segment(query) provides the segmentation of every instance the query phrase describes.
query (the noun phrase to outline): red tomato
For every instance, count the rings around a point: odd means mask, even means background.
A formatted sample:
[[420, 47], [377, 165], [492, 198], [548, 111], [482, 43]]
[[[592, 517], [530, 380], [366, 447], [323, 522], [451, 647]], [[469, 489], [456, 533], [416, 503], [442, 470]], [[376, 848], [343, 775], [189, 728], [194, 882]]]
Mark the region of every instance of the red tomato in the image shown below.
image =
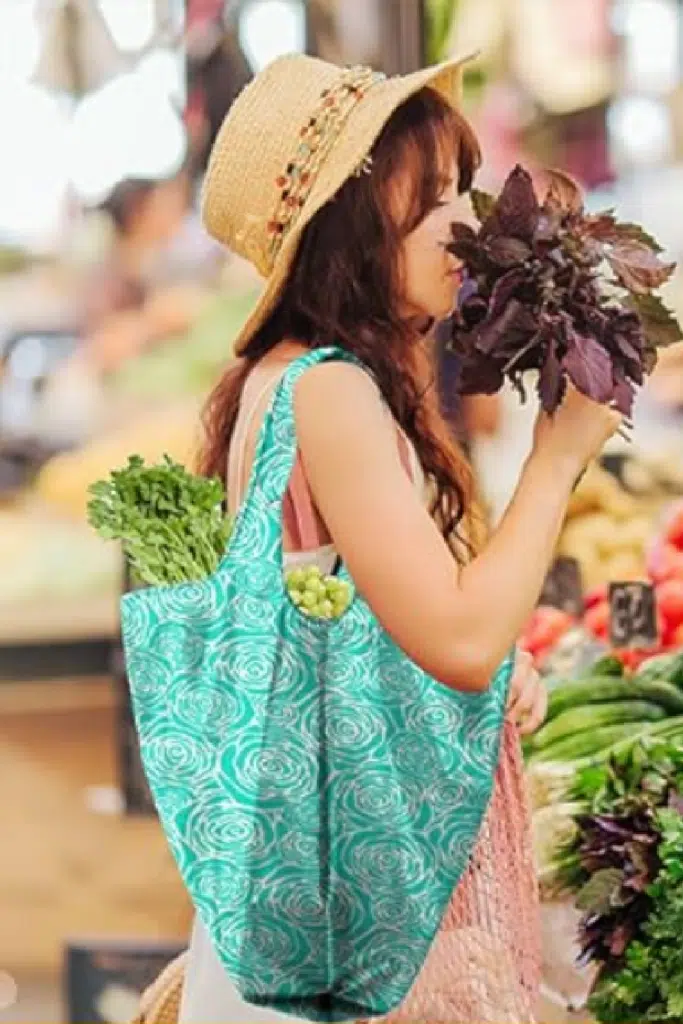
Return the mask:
[[624, 667], [634, 673], [644, 661], [656, 655], [664, 652], [664, 648], [659, 647], [645, 649], [633, 648], [614, 649], [611, 653], [620, 660]]
[[594, 605], [585, 613], [583, 622], [586, 629], [599, 639], [607, 639], [609, 631], [610, 613], [610, 609], [609, 602], [605, 600]]
[[666, 524], [664, 535], [665, 540], [669, 542], [680, 551], [683, 550], [683, 504], [679, 504], [673, 511]]
[[683, 580], [672, 578], [659, 584], [656, 589], [657, 607], [663, 621], [664, 630], [668, 632], [683, 624]]
[[575, 622], [570, 615], [557, 609], [549, 607], [537, 608], [520, 641], [521, 646], [532, 654], [537, 654], [552, 647]]
[[672, 543], [662, 540], [654, 544], [647, 555], [647, 568], [650, 578], [657, 584], [673, 578], [683, 579], [683, 552], [677, 549]]
[[609, 587], [605, 584], [604, 584], [590, 590], [585, 594], [584, 603], [585, 610], [587, 610], [595, 606], [608, 600]]
[[671, 650], [677, 650], [683, 648], [683, 624], [680, 624], [677, 628], [673, 630], [669, 638], [668, 647]]

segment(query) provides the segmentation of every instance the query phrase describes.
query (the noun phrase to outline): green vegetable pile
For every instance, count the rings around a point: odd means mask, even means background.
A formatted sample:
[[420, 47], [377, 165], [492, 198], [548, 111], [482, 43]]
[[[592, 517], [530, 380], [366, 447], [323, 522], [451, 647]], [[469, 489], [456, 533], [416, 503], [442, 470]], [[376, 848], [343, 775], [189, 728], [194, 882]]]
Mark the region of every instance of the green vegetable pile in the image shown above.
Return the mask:
[[589, 1010], [604, 1024], [628, 1024], [638, 1022], [683, 1022], [683, 780], [683, 746], [679, 740], [659, 740], [649, 737], [627, 747], [600, 766], [593, 765], [579, 773], [571, 794], [580, 808], [575, 819], [577, 830], [561, 854], [563, 883], [574, 894], [577, 906], [583, 913], [579, 931], [583, 960], [598, 964], [599, 970], [589, 1002]]
[[551, 762], [555, 763], [582, 762], [587, 758], [600, 760], [609, 757], [616, 745], [631, 743], [641, 735], [648, 734], [683, 738], [683, 654], [657, 656], [644, 663], [635, 675], [627, 675], [618, 659], [610, 657], [600, 659], [583, 678], [560, 683], [550, 692], [548, 716], [545, 725], [525, 743], [525, 755], [530, 766]]
[[619, 660], [610, 656], [600, 658], [586, 673], [576, 678], [557, 681], [550, 691], [548, 718], [543, 727], [524, 744], [527, 767], [527, 778], [533, 811], [533, 829], [539, 881], [544, 895], [551, 899], [562, 893], [567, 880], [561, 853], [569, 839], [577, 834], [576, 817], [585, 808], [576, 798], [573, 787], [577, 773], [588, 768], [600, 771], [614, 757], [627, 757], [634, 746], [642, 740], [683, 745], [683, 653], [652, 656], [634, 675], [625, 671]]
[[[108, 480], [98, 481], [89, 488], [88, 520], [103, 539], [121, 541], [134, 581], [156, 587], [205, 579], [216, 570], [227, 549], [234, 521], [225, 513], [225, 492], [221, 481], [193, 475], [166, 455], [160, 464], [147, 466], [139, 455], [132, 455], [124, 468], [112, 472]], [[323, 573], [315, 565], [296, 568], [286, 572], [285, 583], [290, 599], [305, 617], [320, 619], [338, 619], [348, 608], [352, 599], [352, 587], [347, 581]]]

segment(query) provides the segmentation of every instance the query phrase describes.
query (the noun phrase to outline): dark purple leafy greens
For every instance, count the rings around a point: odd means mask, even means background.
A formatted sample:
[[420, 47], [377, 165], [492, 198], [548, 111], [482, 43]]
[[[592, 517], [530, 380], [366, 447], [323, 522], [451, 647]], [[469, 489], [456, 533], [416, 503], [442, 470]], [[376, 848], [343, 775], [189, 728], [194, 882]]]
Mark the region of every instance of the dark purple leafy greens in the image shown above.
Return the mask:
[[524, 374], [537, 370], [539, 399], [546, 412], [552, 413], [562, 401], [569, 381], [591, 399], [617, 407], [626, 417], [631, 414], [635, 390], [657, 363], [657, 349], [683, 340], [680, 326], [659, 297], [653, 294], [672, 274], [676, 264], [661, 261], [659, 244], [636, 224], [619, 223], [611, 212], [592, 215], [585, 211], [580, 188], [562, 172], [549, 172], [550, 185], [543, 203], [538, 200], [529, 174], [519, 165], [510, 174], [498, 198], [474, 190], [471, 196], [480, 226], [478, 232], [463, 223], [453, 224], [448, 250], [464, 262], [467, 276], [459, 296], [451, 343], [461, 358], [459, 389], [462, 394], [495, 393], [508, 378], [525, 399]]

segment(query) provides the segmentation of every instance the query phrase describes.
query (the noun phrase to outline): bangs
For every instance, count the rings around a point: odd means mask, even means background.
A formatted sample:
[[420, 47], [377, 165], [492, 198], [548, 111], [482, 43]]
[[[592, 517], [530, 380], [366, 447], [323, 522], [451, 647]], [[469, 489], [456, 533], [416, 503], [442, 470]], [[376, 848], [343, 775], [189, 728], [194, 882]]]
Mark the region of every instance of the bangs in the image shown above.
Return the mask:
[[398, 108], [387, 123], [376, 144], [377, 156], [384, 149], [392, 149], [388, 159], [390, 177], [408, 171], [411, 184], [411, 195], [402, 197], [401, 231], [405, 234], [410, 233], [436, 205], [445, 188], [451, 183], [455, 169], [458, 193], [463, 194], [469, 191], [481, 162], [481, 151], [473, 130], [464, 117], [433, 89], [425, 88], [411, 97]]

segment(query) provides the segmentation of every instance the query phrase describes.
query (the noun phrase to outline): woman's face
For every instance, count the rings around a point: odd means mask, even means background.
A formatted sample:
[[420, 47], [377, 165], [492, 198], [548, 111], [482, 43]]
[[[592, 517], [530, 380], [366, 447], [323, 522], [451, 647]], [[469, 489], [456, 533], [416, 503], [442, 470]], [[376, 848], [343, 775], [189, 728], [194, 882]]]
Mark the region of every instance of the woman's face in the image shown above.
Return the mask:
[[[401, 252], [401, 315], [407, 319], [419, 319], [430, 318], [441, 320], [448, 316], [452, 310], [461, 280], [462, 262], [448, 252], [445, 247], [450, 237], [450, 226], [454, 221], [464, 219], [464, 198], [457, 192], [457, 169], [454, 163], [445, 175], [439, 191], [437, 204], [404, 239]], [[400, 185], [397, 181], [397, 198], [400, 193]]]

